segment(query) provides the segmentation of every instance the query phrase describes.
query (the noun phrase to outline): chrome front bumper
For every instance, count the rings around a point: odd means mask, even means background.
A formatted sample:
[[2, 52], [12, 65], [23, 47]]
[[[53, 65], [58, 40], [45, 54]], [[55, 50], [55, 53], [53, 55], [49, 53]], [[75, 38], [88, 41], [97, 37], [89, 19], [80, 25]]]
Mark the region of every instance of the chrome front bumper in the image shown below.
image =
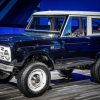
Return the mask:
[[0, 63], [0, 70], [9, 71], [7, 72], [12, 72], [14, 67], [14, 66], [4, 64]]

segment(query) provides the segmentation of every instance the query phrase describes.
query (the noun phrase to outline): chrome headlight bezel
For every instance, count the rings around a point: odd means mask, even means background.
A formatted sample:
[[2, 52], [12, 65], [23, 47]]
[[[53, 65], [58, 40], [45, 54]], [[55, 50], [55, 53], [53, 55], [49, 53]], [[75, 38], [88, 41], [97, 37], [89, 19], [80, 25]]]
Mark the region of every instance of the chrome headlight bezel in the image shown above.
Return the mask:
[[0, 44], [0, 60], [7, 61], [7, 62], [11, 62], [11, 48], [6, 46], [1, 46]]

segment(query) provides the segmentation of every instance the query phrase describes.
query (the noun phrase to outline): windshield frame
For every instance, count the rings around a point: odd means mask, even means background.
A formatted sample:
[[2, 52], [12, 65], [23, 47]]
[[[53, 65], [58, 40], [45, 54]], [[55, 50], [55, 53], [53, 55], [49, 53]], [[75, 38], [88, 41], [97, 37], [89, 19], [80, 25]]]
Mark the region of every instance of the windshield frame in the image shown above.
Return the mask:
[[[40, 32], [44, 32], [53, 33], [59, 33], [59, 35], [60, 35], [62, 31], [66, 21], [66, 19], [69, 17], [65, 15], [50, 15], [52, 16], [44, 15], [35, 15], [33, 16], [32, 17], [30, 21], [25, 30], [26, 31]], [[48, 18], [52, 17], [61, 18], [61, 17], [65, 19], [64, 20], [59, 31], [45, 30], [41, 30], [29, 29], [33, 21], [34, 17], [48, 17]]]

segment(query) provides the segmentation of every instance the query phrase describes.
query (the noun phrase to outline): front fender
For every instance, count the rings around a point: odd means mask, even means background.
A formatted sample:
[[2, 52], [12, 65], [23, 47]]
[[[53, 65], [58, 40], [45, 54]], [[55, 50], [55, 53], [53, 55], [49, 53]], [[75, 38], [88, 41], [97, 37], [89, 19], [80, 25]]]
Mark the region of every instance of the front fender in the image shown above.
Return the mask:
[[[35, 57], [40, 55], [44, 55], [48, 58], [50, 62], [53, 66], [54, 69], [54, 63], [53, 59], [50, 54], [49, 51], [49, 49], [43, 48], [40, 50], [35, 50], [34, 48], [30, 47], [28, 48], [20, 48], [18, 49], [16, 54], [17, 56], [16, 55], [17, 63], [16, 61], [15, 66], [20, 67], [26, 66], [25, 65], [29, 59], [35, 56]], [[20, 57], [20, 58], [19, 59], [19, 57]]]

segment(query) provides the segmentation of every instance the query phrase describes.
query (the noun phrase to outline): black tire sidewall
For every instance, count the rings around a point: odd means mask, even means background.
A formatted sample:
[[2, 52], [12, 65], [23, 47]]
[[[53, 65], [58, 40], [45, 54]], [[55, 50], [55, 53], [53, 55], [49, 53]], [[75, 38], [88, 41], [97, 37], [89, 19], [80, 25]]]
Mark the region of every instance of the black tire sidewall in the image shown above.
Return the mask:
[[96, 62], [92, 68], [91, 66], [91, 74], [92, 80], [98, 83], [100, 83], [100, 57]]
[[[18, 86], [22, 93], [23, 91], [24, 95], [28, 96], [29, 97], [42, 95], [48, 88], [50, 83], [51, 76], [49, 71], [46, 65], [40, 62], [35, 62], [37, 63], [33, 63], [29, 64], [26, 68], [24, 68], [18, 76]], [[28, 86], [28, 78], [30, 74], [34, 69], [42, 69], [45, 73], [47, 78], [46, 83], [46, 84], [42, 90], [37, 92], [32, 91]]]

